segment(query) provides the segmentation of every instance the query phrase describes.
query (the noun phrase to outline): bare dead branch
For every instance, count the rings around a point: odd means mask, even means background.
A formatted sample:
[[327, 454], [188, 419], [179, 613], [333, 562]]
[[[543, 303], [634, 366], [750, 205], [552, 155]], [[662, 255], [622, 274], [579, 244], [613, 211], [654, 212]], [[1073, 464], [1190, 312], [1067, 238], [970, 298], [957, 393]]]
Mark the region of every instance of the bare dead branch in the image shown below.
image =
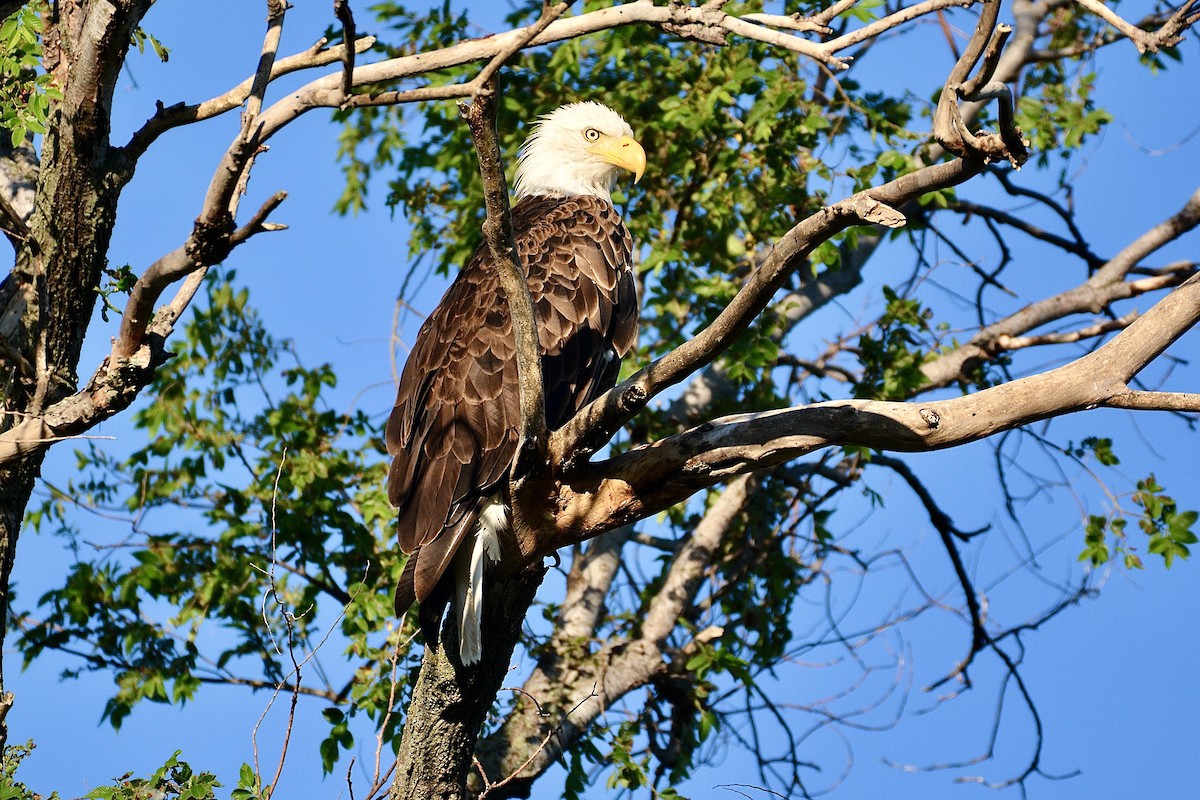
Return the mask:
[[253, 78], [243, 117], [243, 136], [249, 124], [252, 124], [261, 109], [267, 86], [270, 80], [280, 41], [285, 14], [290, 5], [284, 0], [267, 0], [267, 31], [261, 51], [259, 63]]
[[838, 52], [876, 37], [885, 32], [913, 19], [932, 13], [936, 13], [951, 7], [969, 7], [985, 0], [926, 0], [904, 8], [826, 42], [825, 46], [833, 52]]
[[[479, 39], [461, 42], [435, 51], [408, 55], [355, 67], [352, 85], [359, 86], [392, 82], [473, 62], [489, 60], [528, 47], [536, 47], [628, 25], [651, 24], [683, 37], [723, 43], [727, 33], [767, 43], [813, 59], [833, 69], [846, 69], [849, 62], [835, 54], [918, 16], [956, 5], [969, 5], [973, 0], [929, 0], [867, 25], [867, 33], [848, 34], [838, 40], [818, 43], [768, 27], [759, 15], [736, 16], [723, 11], [720, 4], [708, 3], [698, 6], [679, 4], [657, 5], [647, 2], [628, 3], [557, 20], [562, 2], [549, 11], [553, 20], [547, 24], [545, 15], [534, 25]], [[307, 111], [320, 107], [364, 106], [471, 96], [475, 93], [467, 84], [388, 91], [372, 95], [355, 95], [346, 100], [341, 73], [312, 81], [265, 111], [261, 142]], [[854, 4], [841, 2], [813, 18], [818, 28]]]
[[1151, 277], [1132, 281], [1124, 280], [1142, 261], [1158, 249], [1200, 225], [1200, 190], [1197, 190], [1178, 212], [1139, 236], [1093, 274], [1085, 283], [1056, 295], [1035, 302], [1005, 318], [982, 328], [964, 345], [923, 365], [921, 369], [927, 378], [926, 391], [963, 379], [964, 372], [972, 364], [992, 358], [1001, 351], [998, 343], [1003, 336], [1019, 336], [1041, 325], [1079, 313], [1099, 313], [1115, 302], [1152, 291], [1178, 285], [1196, 272], [1196, 266], [1188, 262], [1171, 265]]
[[1012, 336], [1002, 335], [997, 340], [997, 345], [1003, 352], [1037, 346], [1072, 343], [1099, 336], [1126, 328], [1140, 315], [1136, 310], [1119, 318], [1098, 323], [1075, 330], [1061, 333], [1049, 333], [1031, 336]]
[[[286, 192], [280, 191], [265, 202], [246, 225], [236, 230], [208, 227], [198, 219], [189, 240], [182, 246], [162, 257], [149, 267], [132, 288], [110, 358], [110, 363], [114, 365], [130, 357], [141, 347], [157, 301], [166, 288], [185, 276], [224, 260], [234, 247], [244, 242], [257, 233], [283, 230], [286, 226], [266, 222], [267, 217], [287, 197]], [[194, 292], [193, 288], [182, 304], [184, 308]], [[173, 316], [178, 317], [182, 307]]]
[[[127, 407], [152, 378], [154, 371], [167, 357], [162, 344], [201, 284], [206, 266], [221, 260], [234, 245], [245, 241], [256, 233], [277, 230], [283, 227], [266, 222], [266, 217], [287, 195], [281, 192], [268, 199], [246, 226], [216, 240], [207, 239], [189, 249], [195, 237], [206, 235], [199, 225], [187, 244], [159, 259], [141, 276], [131, 292], [112, 354], [103, 362], [83, 389], [49, 407], [42, 414], [29, 416], [16, 425], [0, 434], [0, 464], [46, 448], [62, 438], [78, 436]], [[152, 324], [149, 318], [157, 298], [166, 287], [186, 274], [186, 279], [173, 301], [155, 315]]]
[[[158, 103], [156, 112], [131, 138], [120, 151], [135, 161], [164, 133], [174, 128], [215, 118], [242, 105], [251, 94], [255, 76], [251, 76], [223, 94], [197, 104], [178, 103], [168, 106]], [[346, 50], [359, 55], [373, 46], [376, 40], [374, 36], [367, 36], [326, 49], [327, 40], [322, 39], [307, 50], [275, 61], [270, 72], [270, 81], [298, 71], [321, 67], [347, 59]]]
[[1139, 53], [1156, 52], [1162, 47], [1174, 46], [1182, 40], [1182, 32], [1196, 22], [1200, 15], [1193, 11], [1199, 0], [1185, 0], [1157, 31], [1150, 32], [1128, 22], [1107, 6], [1098, 0], [1075, 0], [1078, 4], [1110, 24], [1133, 42]]
[[522, 35], [495, 54], [484, 68], [476, 77], [473, 82], [481, 88], [491, 83], [503, 65], [518, 52], [526, 47], [551, 24], [560, 17], [572, 4], [575, 0], [564, 0], [552, 6], [545, 2], [541, 16], [535, 23], [524, 30]]
[[[831, 30], [828, 25], [815, 21], [815, 18], [806, 18], [797, 13], [789, 15], [780, 15], [765, 13], [751, 13], [742, 15], [741, 20], [768, 27], [812, 33], [829, 34]], [[852, 5], [858, 0], [849, 0], [848, 5]]]

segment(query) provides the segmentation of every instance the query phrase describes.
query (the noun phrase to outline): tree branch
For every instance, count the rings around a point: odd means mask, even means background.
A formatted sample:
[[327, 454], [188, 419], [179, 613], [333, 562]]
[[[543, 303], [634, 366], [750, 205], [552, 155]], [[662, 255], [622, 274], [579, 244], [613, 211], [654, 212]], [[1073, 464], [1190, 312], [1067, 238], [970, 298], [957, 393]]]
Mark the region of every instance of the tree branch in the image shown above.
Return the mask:
[[545, 461], [539, 455], [545, 447], [546, 437], [545, 406], [536, 312], [532, 302], [525, 271], [519, 261], [512, 224], [508, 192], [496, 129], [496, 96], [493, 90], [479, 93], [470, 104], [460, 104], [460, 113], [468, 123], [478, 158], [483, 183], [487, 214], [483, 226], [483, 234], [498, 273], [502, 290], [507, 301], [515, 343], [521, 414], [518, 449], [513, 465], [514, 479], [537, 461]]
[[[257, 73], [221, 95], [194, 105], [180, 102], [167, 107], [157, 102], [157, 111], [132, 137], [120, 151], [133, 160], [138, 158], [164, 133], [174, 128], [214, 118], [241, 106], [249, 98]], [[347, 50], [359, 55], [375, 45], [375, 36], [364, 36], [349, 44], [345, 43], [326, 49], [327, 39], [321, 39], [307, 50], [273, 62], [269, 78], [269, 82], [298, 71], [320, 67], [339, 62], [345, 62], [348, 57]]]
[[[829, 42], [815, 42], [765, 26], [761, 15], [734, 16], [713, 3], [691, 6], [680, 3], [658, 5], [648, 2], [627, 3], [545, 23], [545, 14], [536, 24], [487, 37], [466, 41], [437, 50], [408, 55], [354, 68], [353, 86], [393, 82], [473, 62], [489, 60], [528, 47], [537, 47], [629, 25], [640, 24], [654, 25], [680, 37], [723, 45], [728, 34], [766, 43], [809, 57], [833, 69], [848, 69], [849, 61], [835, 55], [871, 36], [876, 36], [916, 16], [954, 5], [969, 5], [969, 0], [930, 0], [867, 26], [870, 33], [845, 36]], [[312, 108], [374, 105], [468, 96], [476, 93], [465, 84], [385, 92], [378, 95], [354, 95], [346, 101], [341, 73], [312, 81], [273, 106], [264, 115], [262, 142]], [[833, 18], [827, 11], [814, 17], [819, 28]], [[853, 3], [836, 4], [837, 14], [845, 12]]]
[[1131, 390], [1107, 399], [1104, 403], [1106, 407], [1136, 410], [1156, 410], [1167, 411], [1200, 412], [1200, 394], [1151, 391], [1141, 391]]
[[[1013, 30], [1009, 25], [996, 25], [1001, 0], [984, 0], [983, 10], [973, 35], [962, 55], [953, 67], [940, 95], [933, 122], [934, 136], [944, 149], [961, 157], [972, 156], [991, 161], [1006, 160], [1018, 169], [1028, 158], [1027, 146], [1013, 119], [1013, 103], [1010, 91], [1003, 81], [993, 81], [1004, 43]], [[975, 102], [987, 99], [998, 100], [1000, 133], [972, 134], [960, 102]], [[982, 57], [982, 64], [975, 76], [970, 75]]]
[[1110, 24], [1133, 42], [1139, 53], [1156, 52], [1162, 47], [1174, 46], [1182, 40], [1182, 31], [1200, 19], [1200, 13], [1192, 11], [1199, 0], [1186, 0], [1157, 31], [1151, 32], [1143, 30], [1122, 18], [1114, 11], [1098, 0], [1075, 0], [1078, 4]]
[[918, 452], [957, 446], [1047, 418], [1108, 405], [1114, 398], [1131, 395], [1127, 383], [1200, 319], [1200, 278], [1198, 274], [1170, 293], [1110, 341], [1090, 353], [1062, 367], [960, 397], [923, 403], [847, 400], [722, 418], [567, 474], [561, 487], [542, 489], [557, 496], [555, 521], [521, 542], [526, 559], [536, 557], [670, 507], [699, 490], [745, 472], [780, 464], [826, 446], [852, 444], [883, 450]]
[[[335, 16], [342, 25], [342, 40], [345, 45], [356, 41], [356, 26], [349, 0], [334, 0], [334, 10]], [[351, 47], [342, 47], [342, 78], [341, 89], [344, 96], [349, 96], [352, 88], [356, 51]]]
[[1082, 284], [1057, 295], [1034, 302], [1016, 312], [981, 329], [967, 342], [958, 348], [923, 365], [921, 369], [927, 379], [923, 392], [960, 380], [971, 364], [989, 359], [1003, 350], [1004, 337], [1019, 336], [1041, 325], [1079, 313], [1098, 313], [1117, 301], [1181, 283], [1197, 271], [1191, 263], [1174, 264], [1150, 278], [1133, 281], [1125, 280], [1129, 273], [1153, 252], [1200, 225], [1200, 189], [1198, 189], [1178, 212], [1139, 236], [1096, 271]]
[[1031, 237], [1047, 243], [1080, 257], [1091, 267], [1099, 267], [1105, 260], [1092, 253], [1086, 242], [1080, 238], [1073, 240], [1053, 233], [1002, 210], [960, 199], [949, 203], [948, 209], [969, 216], [976, 216], [992, 220], [1020, 231]]
[[777, 242], [765, 260], [708, 328], [644, 368], [579, 412], [569, 423], [551, 435], [550, 459], [570, 468], [587, 455], [597, 450], [654, 396], [716, 358], [752, 322], [791, 273], [801, 265], [816, 246], [842, 230], [857, 224], [899, 224], [902, 219], [893, 209], [925, 193], [961, 183], [982, 171], [983, 161], [958, 159], [924, 168], [872, 189], [865, 190], [818, 211], [795, 226]]

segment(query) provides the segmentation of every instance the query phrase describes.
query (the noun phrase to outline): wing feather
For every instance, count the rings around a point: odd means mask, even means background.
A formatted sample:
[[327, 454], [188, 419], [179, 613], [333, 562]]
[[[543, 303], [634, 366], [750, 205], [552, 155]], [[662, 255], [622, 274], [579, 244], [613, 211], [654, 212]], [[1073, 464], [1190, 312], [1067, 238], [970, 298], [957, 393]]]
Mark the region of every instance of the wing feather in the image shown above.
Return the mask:
[[[515, 353], [508, 309], [486, 246], [481, 244], [422, 327], [403, 371], [384, 439], [393, 458], [388, 477], [389, 498], [398, 510], [398, 543], [410, 557], [397, 592], [397, 610], [430, 597], [473, 525], [485, 498], [503, 489], [503, 481], [516, 450], [519, 415]], [[632, 265], [632, 239], [609, 202], [593, 197], [551, 198], [526, 196], [512, 209], [517, 251], [526, 270], [538, 318], [549, 426], [559, 428], [580, 408], [614, 384], [618, 360], [635, 344], [638, 307]]]

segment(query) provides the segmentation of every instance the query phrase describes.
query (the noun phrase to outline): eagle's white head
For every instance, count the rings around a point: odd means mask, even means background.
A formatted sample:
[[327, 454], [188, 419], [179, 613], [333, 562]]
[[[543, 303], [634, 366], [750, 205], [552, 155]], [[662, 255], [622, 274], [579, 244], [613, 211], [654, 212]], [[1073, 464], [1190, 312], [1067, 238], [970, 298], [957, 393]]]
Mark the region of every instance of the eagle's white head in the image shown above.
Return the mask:
[[624, 169], [634, 173], [636, 183], [644, 171], [647, 158], [642, 147], [633, 137], [633, 131], [620, 114], [592, 100], [565, 105], [541, 118], [521, 149], [515, 176], [515, 191], [518, 198], [534, 195], [566, 196], [593, 195], [607, 200], [620, 170]]

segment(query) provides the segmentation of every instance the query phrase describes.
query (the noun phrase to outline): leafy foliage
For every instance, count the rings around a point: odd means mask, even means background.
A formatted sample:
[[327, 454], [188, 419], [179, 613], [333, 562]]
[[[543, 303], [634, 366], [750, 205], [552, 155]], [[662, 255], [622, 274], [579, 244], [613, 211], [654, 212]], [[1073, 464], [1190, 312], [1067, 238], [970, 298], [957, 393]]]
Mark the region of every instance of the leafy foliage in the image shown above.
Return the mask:
[[868, 399], [897, 400], [912, 396], [927, 380], [920, 370], [928, 355], [921, 349], [921, 336], [929, 332], [928, 321], [933, 313], [922, 307], [917, 300], [900, 297], [892, 288], [884, 286], [883, 292], [886, 302], [886, 308], [878, 323], [878, 330], [859, 338], [859, 360], [863, 367], [862, 376], [855, 386], [855, 396]]
[[23, 744], [12, 744], [5, 746], [0, 763], [0, 800], [59, 800], [58, 792], [54, 792], [46, 798], [32, 791], [23, 783], [16, 779], [16, 772], [22, 762], [35, 750], [35, 743], [31, 740]]
[[[390, 592], [402, 564], [390, 542], [379, 431], [363, 411], [341, 414], [324, 406], [322, 391], [336, 384], [329, 365], [307, 368], [296, 362], [289, 345], [270, 336], [230, 273], [208, 280], [206, 304], [187, 326], [174, 359], [156, 377], [153, 402], [135, 413], [135, 422], [150, 442], [122, 460], [94, 447], [78, 453], [81, 476], [58, 488], [28, 517], [35, 527], [52, 529], [78, 550], [85, 536], [77, 512], [130, 514], [131, 538], [94, 560], [79, 559], [62, 585], [39, 598], [44, 615], [24, 614], [18, 644], [28, 663], [48, 648], [66, 649], [84, 656], [84, 670], [112, 670], [117, 687], [104, 715], [116, 727], [142, 701], [183, 704], [206, 682], [239, 682], [266, 687], [292, 685], [296, 672], [280, 641], [303, 653], [317, 647], [327, 605], [338, 616], [349, 655], [385, 670], [399, 631], [381, 632], [392, 615]], [[353, 686], [323, 689], [328, 700], [380, 718], [390, 709], [388, 685], [374, 669], [363, 668]]]
[[[1141, 511], [1137, 517], [1138, 527], [1147, 537], [1146, 552], [1161, 557], [1165, 566], [1170, 569], [1176, 558], [1187, 559], [1191, 553], [1189, 546], [1197, 542], [1195, 526], [1200, 514], [1195, 510], [1180, 511], [1175, 500], [1166, 494], [1153, 475], [1137, 482], [1137, 488], [1130, 498]], [[1085, 529], [1085, 547], [1079, 557], [1079, 561], [1088, 561], [1094, 566], [1100, 566], [1119, 556], [1127, 569], [1140, 569], [1144, 567], [1143, 559], [1138, 554], [1139, 547], [1129, 543], [1128, 515], [1121, 510], [1111, 517], [1089, 515]], [[1109, 453], [1109, 458], [1116, 459], [1106, 450], [1101, 448], [1100, 453]]]
[[50, 76], [39, 70], [41, 54], [41, 36], [43, 25], [40, 14], [45, 10], [45, 3], [40, 0], [23, 6], [5, 20], [0, 21], [0, 129], [8, 133], [13, 147], [20, 145], [31, 134], [41, 134], [45, 132], [51, 102], [62, 97], [60, 88], [54, 85]]
[[148, 779], [134, 778], [128, 774], [116, 780], [115, 785], [108, 787], [99, 787], [84, 795], [85, 800], [216, 800], [214, 790], [222, 785], [212, 773], [204, 772], [196, 773], [188, 763], [178, 759], [182, 752], [177, 750]]

